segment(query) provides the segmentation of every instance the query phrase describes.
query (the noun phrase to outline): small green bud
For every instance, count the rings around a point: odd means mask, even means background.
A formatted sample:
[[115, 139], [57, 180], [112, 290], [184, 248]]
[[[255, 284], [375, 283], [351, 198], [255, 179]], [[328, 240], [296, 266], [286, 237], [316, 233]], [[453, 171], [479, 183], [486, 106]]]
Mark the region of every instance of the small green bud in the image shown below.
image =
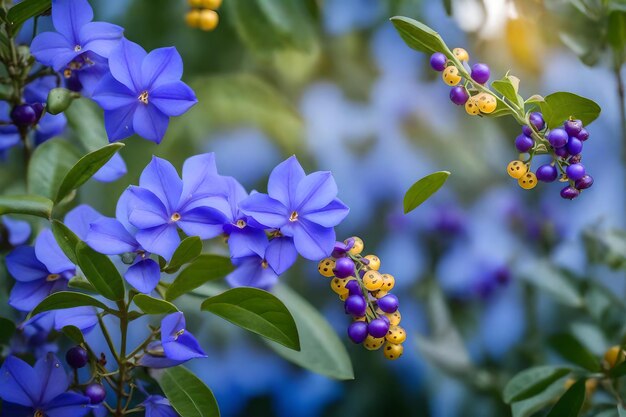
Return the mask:
[[49, 93], [47, 99], [47, 104], [46, 111], [54, 115], [58, 114], [64, 111], [71, 105], [73, 98], [72, 92], [67, 89], [63, 88], [53, 88]]

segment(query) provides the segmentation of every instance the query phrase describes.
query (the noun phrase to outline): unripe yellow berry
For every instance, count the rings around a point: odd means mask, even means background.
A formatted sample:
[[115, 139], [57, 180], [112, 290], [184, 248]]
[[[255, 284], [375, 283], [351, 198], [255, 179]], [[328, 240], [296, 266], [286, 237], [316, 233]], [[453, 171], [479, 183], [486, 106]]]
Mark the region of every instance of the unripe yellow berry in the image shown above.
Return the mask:
[[401, 320], [401, 315], [398, 309], [393, 313], [389, 313], [385, 314], [389, 320], [390, 322], [390, 326], [397, 326], [400, 324]]
[[339, 295], [339, 299], [342, 301], [346, 301], [346, 300], [350, 294], [349, 295], [349, 291], [346, 292]]
[[388, 294], [388, 292], [382, 289], [379, 290], [374, 292], [373, 294], [376, 299], [382, 298]]
[[528, 166], [521, 161], [517, 160], [514, 160], [509, 163], [507, 167], [507, 171], [509, 175], [513, 178], [518, 179], [528, 172]]
[[333, 277], [334, 275], [333, 269], [335, 268], [335, 260], [331, 258], [326, 258], [322, 260], [321, 260], [318, 265], [318, 271], [322, 276], [329, 277]]
[[449, 86], [454, 86], [460, 83], [461, 79], [461, 77], [458, 70], [455, 66], [449, 66], [444, 69], [444, 70], [442, 74], [442, 78], [446, 84], [451, 85]]
[[626, 352], [623, 351], [619, 346], [615, 345], [617, 346], [613, 346], [606, 351], [604, 355], [604, 360], [606, 365], [609, 369], [614, 367], [615, 365], [624, 361]]
[[366, 265], [369, 270], [379, 271], [381, 262], [380, 259], [375, 255], [365, 255], [367, 256], [363, 257], [369, 261]]
[[406, 332], [402, 327], [395, 325], [390, 327], [385, 337], [388, 342], [396, 344], [400, 344], [404, 342], [406, 340], [407, 334], [406, 336]]
[[347, 283], [352, 279], [348, 278], [333, 278], [331, 281], [330, 285], [332, 290], [339, 295], [346, 294], [348, 294], [349, 290], [345, 288]]
[[474, 116], [480, 114], [480, 110], [478, 102], [477, 96], [471, 96], [466, 102], [464, 107], [467, 114]]
[[199, 0], [199, 3], [200, 1], [202, 7], [209, 9], [216, 10], [221, 6], [222, 2], [222, 0]]
[[353, 236], [352, 239], [354, 239], [354, 244], [352, 248], [348, 251], [349, 254], [354, 256], [359, 254], [363, 251], [364, 247], [364, 243], [362, 239], [356, 236]]
[[536, 176], [533, 172], [529, 171], [530, 172], [525, 173], [522, 177], [518, 179], [518, 183], [521, 188], [528, 190], [535, 188], [537, 184], [537, 180]]
[[390, 360], [395, 360], [402, 356], [403, 352], [403, 346], [399, 344], [396, 344], [388, 342], [385, 345], [383, 352], [385, 357]]
[[190, 11], [186, 14], [185, 19], [187, 26], [188, 26], [192, 28], [198, 28], [200, 25], [201, 14], [199, 10], [195, 9]]
[[496, 97], [492, 95], [487, 93], [480, 93], [477, 97], [478, 102], [478, 106], [481, 112], [487, 114], [489, 114], [496, 110], [497, 102]]
[[201, 30], [206, 31], [210, 31], [214, 30], [217, 26], [219, 21], [219, 17], [217, 13], [213, 10], [205, 9], [200, 12], [200, 19], [199, 26]]
[[380, 273], [376, 271], [367, 271], [363, 277], [363, 283], [368, 291], [374, 291], [378, 290], [382, 287], [383, 283], [383, 279]]
[[388, 292], [392, 290], [395, 284], [395, 279], [393, 275], [389, 274], [384, 274], [382, 275], [383, 279], [383, 285], [382, 289]]
[[461, 61], [469, 61], [469, 55], [467, 51], [465, 49], [461, 48], [454, 48], [452, 52], [456, 57], [458, 59]]
[[376, 350], [380, 348], [384, 343], [385, 342], [385, 338], [383, 337], [379, 338], [375, 338], [370, 335], [369, 334], [363, 343], [363, 346], [368, 350]]

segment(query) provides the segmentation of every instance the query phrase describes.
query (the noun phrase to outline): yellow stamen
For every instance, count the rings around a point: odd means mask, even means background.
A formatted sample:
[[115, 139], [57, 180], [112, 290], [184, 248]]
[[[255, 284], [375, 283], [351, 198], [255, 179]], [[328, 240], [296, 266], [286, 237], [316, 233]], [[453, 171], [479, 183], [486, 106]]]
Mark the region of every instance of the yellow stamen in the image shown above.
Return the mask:
[[294, 222], [298, 220], [298, 214], [295, 210], [294, 212], [292, 212], [289, 218], [290, 223], [291, 222]]
[[171, 215], [171, 220], [174, 222], [176, 222], [180, 220], [181, 219], [181, 215], [177, 212], [176, 212]]
[[176, 332], [174, 336], [174, 340], [176, 340], [182, 335], [185, 333], [185, 329], [182, 329], [177, 332]]
[[245, 221], [240, 219], [241, 220], [237, 220], [236, 225], [238, 228], [242, 229], [246, 226], [246, 222]]
[[64, 70], [63, 74], [65, 78], [70, 78], [72, 74], [72, 72], [69, 68]]
[[33, 417], [44, 417], [44, 415], [43, 411], [39, 410], [36, 410]]
[[61, 276], [59, 274], [53, 273], [51, 274], [50, 274], [46, 277], [46, 281], [51, 282], [58, 280]]
[[265, 260], [263, 260], [261, 264], [261, 265], [263, 269], [267, 269], [268, 265], [268, 262]]
[[144, 91], [138, 96], [138, 100], [142, 102], [142, 103], [147, 105], [148, 103], [149, 94], [148, 91]]
[[81, 45], [75, 45], [74, 50], [76, 52], [80, 52], [82, 49]]

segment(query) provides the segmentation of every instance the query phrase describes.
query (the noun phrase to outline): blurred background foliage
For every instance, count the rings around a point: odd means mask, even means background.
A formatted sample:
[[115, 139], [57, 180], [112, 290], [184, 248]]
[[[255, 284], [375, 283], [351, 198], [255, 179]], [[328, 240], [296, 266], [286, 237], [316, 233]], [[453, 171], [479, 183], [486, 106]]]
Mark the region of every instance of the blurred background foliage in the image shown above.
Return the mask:
[[[210, 359], [189, 364], [214, 390], [224, 416], [287, 417], [399, 415], [404, 416], [503, 416], [511, 413], [501, 400], [501, 388], [516, 372], [534, 364], [563, 362], [545, 342], [551, 333], [570, 331], [599, 356], [623, 337], [625, 242], [623, 233], [626, 191], [620, 107], [619, 87], [624, 51], [626, 5], [620, 1], [590, 0], [223, 0], [218, 29], [209, 33], [186, 27], [184, 17], [189, 8], [184, 0], [93, 0], [96, 18], [124, 25], [127, 37], [148, 49], [176, 45], [185, 63], [184, 79], [195, 89], [199, 102], [187, 115], [173, 120], [161, 146], [133, 138], [121, 152], [130, 170], [125, 178], [109, 185], [91, 181], [78, 198], [111, 216], [118, 196], [128, 184], [135, 183], [153, 153], [169, 159], [178, 167], [193, 153], [216, 151], [220, 173], [237, 177], [248, 189], [262, 187], [273, 165], [295, 152], [307, 170], [332, 170], [351, 213], [339, 231], [340, 238], [358, 234], [366, 241], [366, 251], [381, 256], [383, 270], [396, 276], [404, 325], [415, 342], [406, 344], [404, 357], [390, 364], [378, 353], [348, 345], [357, 380], [340, 382], [304, 371], [281, 359], [258, 340], [215, 318], [190, 314], [190, 325], [210, 354]], [[523, 96], [564, 90], [590, 97], [603, 107], [602, 117], [590, 127], [591, 140], [585, 144], [585, 165], [595, 178], [595, 186], [573, 202], [560, 200], [557, 186], [543, 185], [530, 192], [520, 189], [504, 172], [508, 161], [517, 157], [512, 143], [520, 130], [513, 120], [472, 118], [448, 101], [448, 89], [428, 67], [427, 58], [408, 49], [387, 19], [397, 13], [421, 20], [439, 32], [451, 47], [465, 47], [473, 61], [490, 63], [494, 80], [509, 70], [520, 79]], [[324, 313], [335, 330], [343, 335], [348, 323], [341, 305], [313, 264], [303, 262], [281, 278]], [[402, 194], [416, 180], [429, 172], [446, 169], [453, 173], [443, 190], [412, 214], [402, 215]], [[10, 172], [21, 164], [19, 153], [11, 154], [0, 172], [0, 182], [6, 186], [13, 181]], [[515, 416], [530, 416], [538, 402], [514, 408]], [[197, 311], [198, 300], [188, 296], [188, 312]]]

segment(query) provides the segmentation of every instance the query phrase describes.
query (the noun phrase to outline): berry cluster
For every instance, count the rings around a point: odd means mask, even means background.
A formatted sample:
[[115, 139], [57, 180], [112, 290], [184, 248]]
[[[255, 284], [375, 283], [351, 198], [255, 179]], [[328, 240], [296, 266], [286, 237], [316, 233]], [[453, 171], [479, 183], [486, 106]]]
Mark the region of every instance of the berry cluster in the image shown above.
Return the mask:
[[[567, 186], [562, 189], [560, 194], [562, 198], [571, 200], [577, 197], [582, 190], [589, 188], [593, 185], [593, 178], [586, 173], [585, 167], [581, 164], [583, 144], [589, 137], [588, 131], [583, 127], [581, 120], [569, 119], [560, 127], [548, 130], [541, 113], [534, 112], [529, 114], [529, 124], [522, 127], [522, 133], [515, 139], [515, 146], [519, 152], [530, 154], [529, 159], [525, 162], [518, 160], [511, 161], [506, 169], [510, 176], [518, 180], [518, 184], [525, 189], [531, 189], [535, 187], [538, 181], [547, 182], [553, 182], [560, 177], [560, 182], [568, 182]], [[552, 163], [539, 166], [535, 172], [530, 171], [530, 164], [533, 157], [540, 148], [553, 156]]]
[[[467, 113], [471, 115], [489, 114], [495, 112], [497, 105], [497, 101], [494, 95], [481, 90], [485, 89], [480, 87], [489, 80], [490, 74], [490, 69], [486, 64], [480, 63], [476, 63], [470, 68], [465, 69], [470, 73], [470, 78], [464, 81], [459, 68], [441, 52], [435, 52], [430, 59], [430, 65], [434, 70], [442, 72], [442, 78], [445, 83], [453, 87], [450, 92], [450, 98], [453, 103], [457, 105], [464, 105]], [[467, 63], [469, 60], [469, 55], [465, 49], [461, 48], [454, 48], [453, 53], [458, 60], [462, 63]]]
[[365, 246], [361, 238], [352, 237], [342, 242], [337, 242], [331, 256], [320, 261], [317, 269], [321, 275], [331, 278], [331, 289], [339, 295], [340, 299], [344, 301], [345, 312], [353, 317], [353, 321], [348, 328], [348, 336], [355, 344], [362, 344], [367, 350], [376, 350], [384, 346], [383, 351], [386, 358], [392, 360], [399, 358], [403, 352], [402, 344], [406, 339], [406, 332], [399, 324], [401, 320], [401, 316], [398, 310], [398, 298], [389, 292], [394, 288], [395, 279], [391, 274], [380, 274], [380, 259], [374, 255], [360, 256]]
[[188, 4], [192, 8], [186, 15], [185, 19], [187, 26], [194, 28], [198, 28], [204, 31], [212, 31], [217, 27], [219, 20], [219, 16], [216, 11], [220, 6], [223, 0], [188, 0]]
[[[66, 353], [66, 361], [71, 368], [78, 369], [85, 367], [89, 361], [89, 356], [87, 350], [81, 346], [77, 345], [69, 349]], [[106, 389], [101, 383], [95, 382], [91, 382], [84, 386], [84, 395], [89, 398], [92, 405], [99, 404], [103, 402], [106, 396]]]

